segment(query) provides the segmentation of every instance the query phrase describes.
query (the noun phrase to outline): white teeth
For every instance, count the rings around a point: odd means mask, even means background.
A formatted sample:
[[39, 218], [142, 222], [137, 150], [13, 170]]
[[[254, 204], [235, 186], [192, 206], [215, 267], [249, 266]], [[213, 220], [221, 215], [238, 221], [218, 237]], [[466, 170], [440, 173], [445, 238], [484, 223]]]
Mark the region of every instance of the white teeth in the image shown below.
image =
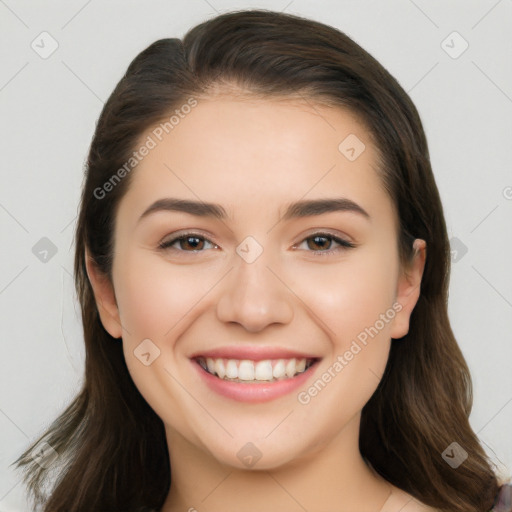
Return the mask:
[[226, 377], [233, 379], [238, 377], [238, 370], [237, 365], [235, 360], [228, 360], [226, 366]]
[[281, 378], [285, 376], [285, 363], [283, 360], [279, 360], [275, 365], [273, 369], [273, 377], [277, 379]]
[[216, 360], [215, 361], [215, 373], [222, 379], [224, 378], [226, 374], [224, 364], [222, 360], [223, 359], [218, 359]]
[[306, 363], [306, 359], [303, 358], [303, 359], [298, 360], [296, 364], [296, 371], [299, 373], [301, 373], [305, 371]]
[[286, 365], [286, 374], [288, 377], [292, 377], [296, 374], [295, 369], [296, 362], [295, 364], [295, 359], [292, 359], [288, 361]]
[[270, 360], [263, 360], [265, 361], [260, 361], [256, 364], [255, 369], [255, 379], [261, 381], [265, 381], [272, 380], [273, 374], [272, 364]]
[[208, 358], [206, 359], [207, 367], [208, 371], [213, 374], [215, 373], [215, 363], [213, 359], [212, 358]]
[[242, 360], [239, 365], [237, 377], [241, 380], [249, 381], [250, 380], [254, 380], [255, 371], [254, 362], [247, 360]]
[[206, 369], [210, 373], [217, 376], [222, 379], [257, 382], [258, 381], [273, 381], [285, 378], [291, 378], [300, 373], [304, 372], [310, 365], [312, 361], [308, 362], [305, 358], [297, 359], [262, 360], [257, 362], [250, 360], [222, 359], [206, 358], [199, 361], [202, 367]]

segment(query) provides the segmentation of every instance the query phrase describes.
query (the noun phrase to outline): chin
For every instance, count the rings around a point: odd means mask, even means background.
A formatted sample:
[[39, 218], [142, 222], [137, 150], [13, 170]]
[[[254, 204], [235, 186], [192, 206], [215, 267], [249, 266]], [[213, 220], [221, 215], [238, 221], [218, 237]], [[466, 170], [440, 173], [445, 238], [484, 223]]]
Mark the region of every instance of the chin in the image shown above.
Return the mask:
[[283, 447], [282, 445], [277, 449], [276, 443], [263, 439], [262, 440], [248, 441], [251, 436], [245, 436], [243, 441], [238, 440], [233, 440], [229, 445], [211, 449], [210, 452], [219, 463], [236, 469], [253, 471], [264, 470], [272, 470], [277, 469], [294, 462], [303, 455], [303, 450], [299, 447]]

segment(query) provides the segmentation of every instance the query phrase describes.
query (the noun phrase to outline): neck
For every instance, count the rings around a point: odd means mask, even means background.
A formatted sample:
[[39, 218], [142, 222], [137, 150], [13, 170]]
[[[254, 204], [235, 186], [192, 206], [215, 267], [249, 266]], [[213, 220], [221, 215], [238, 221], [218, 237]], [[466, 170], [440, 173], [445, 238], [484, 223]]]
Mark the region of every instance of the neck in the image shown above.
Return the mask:
[[171, 468], [171, 488], [161, 512], [176, 512], [212, 510], [222, 510], [226, 512], [247, 512], [256, 510], [277, 509], [316, 512], [328, 510], [343, 512], [364, 511], [379, 512], [389, 497], [392, 487], [370, 467], [366, 464], [358, 449], [359, 424], [360, 416], [356, 416], [344, 429], [327, 443], [320, 444], [302, 456], [270, 470], [241, 469], [222, 464], [208, 453], [191, 443], [173, 430], [167, 429], [167, 439], [169, 448]]

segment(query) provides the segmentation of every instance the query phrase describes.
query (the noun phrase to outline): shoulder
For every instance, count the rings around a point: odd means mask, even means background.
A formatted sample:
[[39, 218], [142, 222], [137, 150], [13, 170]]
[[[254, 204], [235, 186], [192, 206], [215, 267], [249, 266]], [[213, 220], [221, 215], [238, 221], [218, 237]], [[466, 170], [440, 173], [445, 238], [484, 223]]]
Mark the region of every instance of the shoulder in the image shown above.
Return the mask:
[[[421, 502], [406, 492], [392, 485], [392, 492], [382, 509], [381, 512], [395, 512], [398, 510], [401, 512], [438, 512], [438, 510]], [[496, 498], [494, 506], [490, 512], [512, 512], [512, 481], [502, 484]]]
[[396, 512], [398, 509], [401, 512], [438, 512], [437, 509], [428, 506], [415, 498], [406, 492], [392, 485], [392, 492], [381, 511], [382, 512]]

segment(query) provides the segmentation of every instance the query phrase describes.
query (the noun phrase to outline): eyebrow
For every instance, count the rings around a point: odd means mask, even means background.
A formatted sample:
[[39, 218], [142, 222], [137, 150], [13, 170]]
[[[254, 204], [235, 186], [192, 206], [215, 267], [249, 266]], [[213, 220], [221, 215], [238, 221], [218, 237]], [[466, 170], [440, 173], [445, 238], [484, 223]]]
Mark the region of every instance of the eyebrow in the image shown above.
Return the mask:
[[[281, 220], [288, 220], [293, 218], [297, 218], [320, 215], [333, 212], [350, 212], [358, 214], [367, 219], [371, 218], [369, 214], [359, 205], [353, 201], [347, 198], [324, 198], [326, 199], [302, 200], [291, 203], [288, 205]], [[226, 210], [219, 204], [206, 202], [173, 198], [164, 198], [156, 201], [147, 208], [139, 218], [138, 222], [153, 213], [161, 211], [173, 211], [182, 212], [201, 217], [212, 217], [221, 220], [228, 218]]]

